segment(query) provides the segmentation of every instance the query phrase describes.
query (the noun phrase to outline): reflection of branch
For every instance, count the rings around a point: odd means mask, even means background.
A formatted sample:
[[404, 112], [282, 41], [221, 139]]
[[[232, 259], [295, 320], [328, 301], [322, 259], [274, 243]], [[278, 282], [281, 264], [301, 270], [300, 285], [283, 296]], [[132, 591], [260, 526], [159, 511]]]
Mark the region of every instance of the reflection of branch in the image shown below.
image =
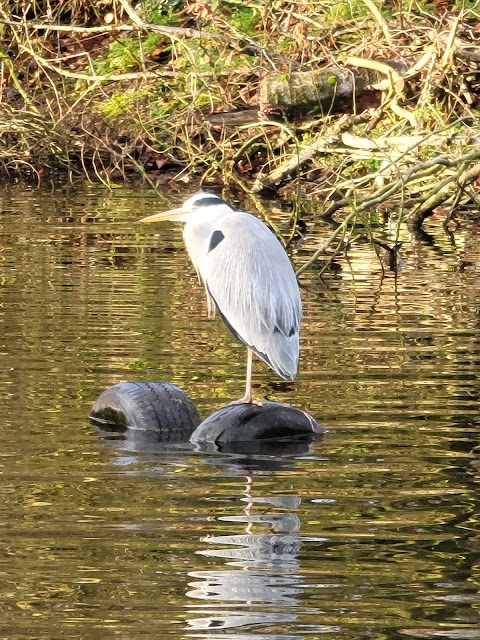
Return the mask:
[[296, 271], [297, 276], [310, 267], [317, 259], [321, 255], [326, 251], [331, 244], [342, 232], [346, 231], [346, 229], [351, 220], [355, 218], [357, 214], [357, 209], [356, 211], [351, 212], [335, 230], [324, 244], [316, 250], [309, 260]]
[[[452, 194], [451, 187], [456, 186], [459, 190], [458, 194], [467, 186], [480, 177], [480, 164], [476, 164], [467, 169], [462, 158], [459, 158], [457, 164], [460, 163], [460, 168], [454, 173], [433, 188], [424, 196], [424, 200], [415, 207], [409, 217], [408, 223], [410, 228], [418, 228], [434, 209], [451, 197]], [[480, 151], [473, 154], [477, 159], [480, 158]]]
[[[449, 157], [439, 156], [418, 164], [413, 167], [395, 182], [381, 187], [368, 195], [356, 198], [354, 210], [348, 214], [323, 245], [317, 249], [307, 262], [297, 270], [297, 276], [310, 267], [327, 249], [334, 240], [343, 232], [359, 213], [377, 206], [405, 189], [409, 183], [412, 183], [436, 173], [443, 168], [456, 169], [427, 192], [408, 216], [408, 224], [410, 228], [418, 228], [426, 217], [438, 206], [460, 191], [480, 177], [480, 162], [469, 166], [473, 162], [480, 160], [480, 150], [476, 150], [455, 159]], [[341, 208], [352, 205], [352, 195], [348, 196], [336, 201], [324, 212], [324, 216], [331, 216]]]

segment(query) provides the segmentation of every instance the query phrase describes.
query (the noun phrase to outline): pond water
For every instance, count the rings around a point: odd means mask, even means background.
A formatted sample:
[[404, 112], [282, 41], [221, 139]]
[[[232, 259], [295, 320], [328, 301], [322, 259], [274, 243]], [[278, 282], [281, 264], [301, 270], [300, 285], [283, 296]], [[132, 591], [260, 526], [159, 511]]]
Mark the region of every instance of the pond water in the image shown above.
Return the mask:
[[[207, 320], [204, 294], [183, 249], [180, 226], [133, 226], [142, 215], [180, 203], [185, 194], [98, 188], [38, 190], [21, 185], [0, 187], [0, 401], [2, 409], [2, 446], [0, 450], [0, 638], [201, 638], [229, 640], [480, 638], [479, 438], [480, 276], [479, 220], [461, 219], [452, 239], [442, 228], [442, 217], [430, 219], [422, 236], [411, 237], [402, 229], [404, 267], [398, 275], [386, 272], [368, 244], [359, 245], [320, 276], [318, 268], [301, 275], [305, 311], [299, 379], [285, 384], [257, 360], [254, 371], [255, 394], [303, 407], [328, 429], [326, 435], [308, 450], [273, 456], [207, 455], [186, 448], [169, 452], [136, 451], [125, 442], [105, 439], [89, 424], [88, 415], [95, 398], [108, 386], [123, 380], [165, 380], [181, 386], [195, 401], [203, 417], [243, 392], [245, 353], [219, 321]], [[297, 268], [331, 232], [331, 227], [307, 212], [313, 205], [305, 203], [306, 241], [292, 251]], [[267, 203], [278, 226], [287, 230], [288, 217], [276, 203]]]

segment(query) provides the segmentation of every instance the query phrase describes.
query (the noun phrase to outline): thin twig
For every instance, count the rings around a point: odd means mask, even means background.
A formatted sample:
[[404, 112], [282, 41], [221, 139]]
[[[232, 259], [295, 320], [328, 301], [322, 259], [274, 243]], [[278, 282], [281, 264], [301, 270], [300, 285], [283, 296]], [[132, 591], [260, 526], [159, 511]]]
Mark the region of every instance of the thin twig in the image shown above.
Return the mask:
[[390, 46], [393, 43], [387, 23], [383, 16], [381, 12], [376, 5], [372, 0], [363, 0], [364, 3], [368, 8], [376, 20], [379, 24], [383, 32], [385, 39]]

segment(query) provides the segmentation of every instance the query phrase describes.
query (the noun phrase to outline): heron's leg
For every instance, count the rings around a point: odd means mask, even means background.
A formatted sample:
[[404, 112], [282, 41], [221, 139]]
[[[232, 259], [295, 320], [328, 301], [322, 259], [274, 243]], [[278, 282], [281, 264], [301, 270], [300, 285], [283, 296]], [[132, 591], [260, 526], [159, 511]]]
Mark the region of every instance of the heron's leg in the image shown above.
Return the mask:
[[253, 400], [251, 388], [252, 368], [253, 351], [247, 346], [247, 360], [246, 383], [245, 393], [244, 397], [236, 401], [231, 402], [232, 405], [239, 404], [256, 404], [261, 406], [263, 404], [261, 402]]
[[248, 403], [252, 403], [251, 381], [252, 375], [252, 369], [253, 351], [247, 346], [247, 358], [246, 381], [246, 386], [245, 391], [244, 402]]

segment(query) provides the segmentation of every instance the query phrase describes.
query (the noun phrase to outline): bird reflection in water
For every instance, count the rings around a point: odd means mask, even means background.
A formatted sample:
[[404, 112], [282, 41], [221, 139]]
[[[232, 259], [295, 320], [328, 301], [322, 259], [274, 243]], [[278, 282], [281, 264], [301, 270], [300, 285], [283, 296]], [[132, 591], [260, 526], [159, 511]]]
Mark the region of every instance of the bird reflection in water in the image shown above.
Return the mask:
[[[213, 629], [225, 629], [256, 625], [287, 625], [297, 622], [299, 604], [297, 596], [304, 591], [303, 577], [300, 571], [298, 558], [302, 543], [306, 539], [299, 535], [301, 521], [293, 511], [301, 505], [301, 497], [288, 495], [257, 497], [253, 495], [254, 480], [247, 475], [247, 483], [241, 501], [246, 503], [242, 515], [220, 516], [219, 521], [245, 525], [245, 534], [202, 536], [201, 541], [209, 546], [196, 552], [201, 555], [224, 560], [230, 568], [190, 572], [189, 576], [194, 579], [189, 584], [190, 589], [186, 594], [189, 598], [212, 602], [213, 608], [203, 605], [188, 607], [188, 629], [197, 631], [209, 629], [209, 639]], [[281, 513], [255, 514], [253, 509], [263, 505], [285, 510]], [[269, 640], [285, 640], [289, 636], [268, 633]], [[270, 528], [270, 533], [254, 533], [255, 527]], [[224, 603], [223, 611], [220, 603]], [[292, 609], [291, 613], [285, 609]]]

